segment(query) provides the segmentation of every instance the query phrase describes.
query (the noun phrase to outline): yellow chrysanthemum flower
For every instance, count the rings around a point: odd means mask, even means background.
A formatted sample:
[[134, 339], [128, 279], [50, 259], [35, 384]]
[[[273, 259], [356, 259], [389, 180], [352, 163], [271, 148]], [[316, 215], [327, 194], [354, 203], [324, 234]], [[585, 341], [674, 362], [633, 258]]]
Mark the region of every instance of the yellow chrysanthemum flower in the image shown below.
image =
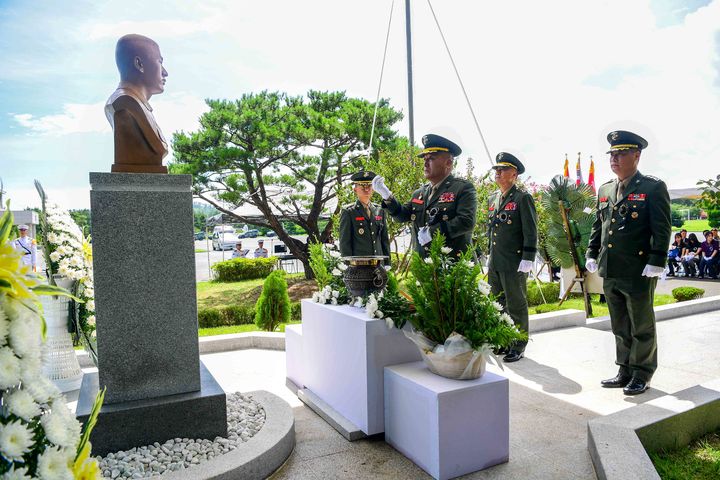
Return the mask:
[[101, 473], [98, 462], [95, 458], [90, 458], [91, 446], [90, 442], [87, 442], [76, 459], [73, 468], [73, 475], [76, 480], [96, 480], [101, 479]]

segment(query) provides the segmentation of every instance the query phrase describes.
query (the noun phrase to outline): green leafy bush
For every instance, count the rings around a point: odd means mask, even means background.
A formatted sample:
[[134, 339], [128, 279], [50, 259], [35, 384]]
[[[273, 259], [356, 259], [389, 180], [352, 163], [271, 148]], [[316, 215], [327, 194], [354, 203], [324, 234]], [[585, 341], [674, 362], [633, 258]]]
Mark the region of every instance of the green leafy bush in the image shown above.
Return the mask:
[[502, 307], [489, 295], [490, 286], [480, 280], [480, 267], [469, 260], [473, 252], [469, 250], [456, 260], [449, 257], [450, 248], [444, 248], [444, 237], [437, 231], [431, 243], [428, 257], [423, 259], [415, 252], [411, 261], [411, 272], [417, 281], [407, 286], [417, 313], [409, 318], [412, 325], [428, 339], [438, 344], [443, 344], [452, 333], [457, 333], [465, 337], [473, 349], [480, 349], [486, 344], [492, 347], [507, 347], [515, 341], [527, 340], [527, 335], [517, 330], [509, 316], [501, 311]]
[[297, 322], [301, 321], [302, 317], [301, 316], [301, 303], [299, 302], [292, 302], [291, 305], [291, 321], [296, 322]]
[[[198, 310], [198, 324], [199, 328], [209, 328], [223, 326], [243, 325], [252, 324], [255, 322], [256, 311], [254, 306], [248, 305], [239, 305], [235, 304], [220, 308], [209, 307]], [[301, 321], [301, 307], [300, 302], [291, 302], [291, 320], [296, 322]]]
[[288, 293], [288, 288], [285, 276], [285, 272], [281, 270], [274, 270], [266, 279], [264, 283], [262, 293], [256, 304], [255, 324], [259, 327], [267, 331], [274, 331], [280, 323], [286, 323], [290, 321], [291, 313], [290, 299]]
[[[560, 293], [560, 285], [556, 282], [540, 283], [540, 288], [535, 281], [529, 281], [527, 287], [527, 296], [528, 306], [535, 306], [543, 304], [543, 294], [546, 301], [552, 303], [558, 300]], [[540, 289], [542, 289], [542, 294], [541, 296]]]
[[251, 279], [266, 278], [275, 267], [277, 259], [273, 257], [268, 258], [257, 258], [253, 259], [243, 258], [237, 258], [215, 263], [212, 267], [215, 274], [216, 281], [223, 282], [234, 282]]
[[702, 289], [694, 287], [689, 287], [679, 287], [672, 290], [672, 296], [679, 302], [691, 300], [700, 298], [704, 295], [705, 291]]

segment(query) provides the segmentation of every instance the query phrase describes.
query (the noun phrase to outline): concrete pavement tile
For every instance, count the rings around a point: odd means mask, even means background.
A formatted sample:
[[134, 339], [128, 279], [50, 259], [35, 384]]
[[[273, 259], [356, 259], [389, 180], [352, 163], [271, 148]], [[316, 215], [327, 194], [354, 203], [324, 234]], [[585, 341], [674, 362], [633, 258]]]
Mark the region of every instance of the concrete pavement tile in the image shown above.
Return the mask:
[[395, 480], [408, 479], [419, 480], [432, 478], [419, 467], [380, 439], [367, 439], [353, 442], [354, 448], [349, 451], [314, 459], [312, 465], [313, 470], [323, 478], [329, 478], [341, 480], [348, 479], [374, 479]]
[[273, 480], [284, 480], [288, 479], [297, 480], [321, 480], [322, 478], [315, 473], [312, 468], [312, 461], [301, 461], [294, 451], [284, 465], [269, 478]]
[[353, 448], [353, 444], [343, 437], [331, 427], [319, 416], [315, 415], [315, 419], [311, 417], [296, 421], [295, 427], [296, 431], [296, 445], [294, 454], [301, 460], [308, 460], [350, 450]]

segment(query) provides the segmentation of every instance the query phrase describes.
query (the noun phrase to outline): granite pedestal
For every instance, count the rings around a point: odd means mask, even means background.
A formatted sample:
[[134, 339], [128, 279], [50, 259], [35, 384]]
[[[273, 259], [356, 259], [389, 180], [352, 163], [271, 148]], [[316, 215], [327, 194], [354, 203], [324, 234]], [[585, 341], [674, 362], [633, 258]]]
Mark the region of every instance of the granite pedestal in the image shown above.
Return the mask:
[[509, 455], [509, 384], [507, 378], [488, 372], [477, 380], [458, 380], [448, 379], [431, 373], [422, 361], [398, 365], [384, 368], [385, 424], [385, 441], [410, 459], [433, 477], [442, 480], [456, 477], [508, 461]]
[[[90, 173], [94, 277], [98, 359], [98, 385], [107, 389], [99, 426], [105, 422], [104, 417], [124, 411], [155, 420], [155, 431], [174, 437], [199, 437], [187, 430], [184, 410], [193, 411], [198, 420], [217, 427], [205, 434], [206, 438], [226, 434], [225, 395], [207, 370], [201, 370], [199, 358], [192, 200], [190, 175], [114, 173]], [[117, 429], [92, 442], [99, 452], [108, 446], [97, 443], [101, 438], [132, 437], [130, 421], [109, 422]], [[91, 395], [94, 381], [89, 380], [82, 385], [81, 396]], [[182, 394], [187, 396], [180, 411], [171, 408]], [[155, 415], [160, 404], [169, 406], [167, 414]], [[217, 403], [218, 408], [206, 406]]]
[[383, 379], [383, 370], [385, 366], [419, 360], [421, 356], [416, 346], [398, 329], [389, 329], [383, 319], [369, 319], [364, 309], [347, 306], [322, 305], [308, 300], [302, 300], [302, 348], [294, 351], [303, 353], [301, 359], [288, 358], [288, 363], [302, 362], [301, 380], [309, 391], [336, 412], [367, 435], [384, 432]]

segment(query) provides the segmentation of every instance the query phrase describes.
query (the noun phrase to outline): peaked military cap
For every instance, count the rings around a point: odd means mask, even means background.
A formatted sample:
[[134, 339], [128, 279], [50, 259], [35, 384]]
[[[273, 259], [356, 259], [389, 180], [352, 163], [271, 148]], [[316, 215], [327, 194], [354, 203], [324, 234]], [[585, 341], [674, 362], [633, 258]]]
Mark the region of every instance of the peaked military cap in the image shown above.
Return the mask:
[[607, 139], [610, 144], [610, 149], [607, 153], [611, 153], [617, 151], [632, 149], [637, 149], [641, 150], [647, 147], [648, 143], [645, 139], [638, 135], [628, 131], [618, 130], [619, 131], [614, 131], [608, 134]]
[[18, 230], [27, 230], [29, 229], [28, 225], [24, 224], [18, 225]]
[[418, 156], [422, 158], [425, 154], [437, 152], [449, 152], [454, 157], [459, 156], [462, 152], [461, 148], [456, 144], [448, 139], [435, 134], [428, 134], [422, 137], [422, 142], [424, 147]]
[[514, 168], [518, 171], [518, 175], [524, 173], [525, 169], [524, 165], [522, 163], [518, 158], [511, 154], [506, 152], [500, 152], [496, 157], [496, 164], [492, 168], [500, 168], [509, 167]]
[[370, 184], [376, 175], [374, 172], [370, 171], [362, 170], [352, 175], [350, 178], [353, 183], [364, 184]]

